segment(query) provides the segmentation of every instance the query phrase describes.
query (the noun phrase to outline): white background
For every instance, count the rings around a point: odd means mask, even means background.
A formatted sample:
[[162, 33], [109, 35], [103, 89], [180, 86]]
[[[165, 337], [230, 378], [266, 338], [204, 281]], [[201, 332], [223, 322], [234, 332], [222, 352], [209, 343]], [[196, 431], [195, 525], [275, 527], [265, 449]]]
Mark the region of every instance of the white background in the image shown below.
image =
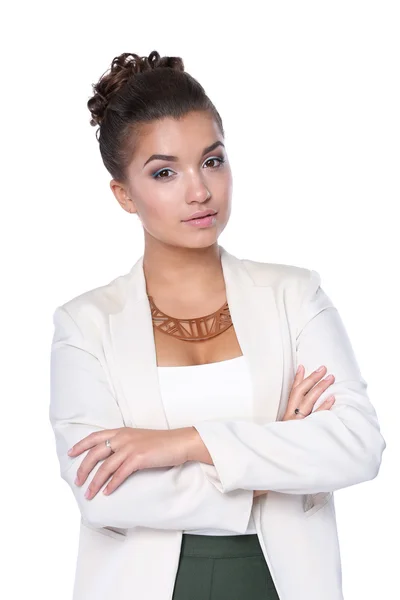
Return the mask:
[[231, 253], [244, 258], [297, 265], [319, 271], [323, 287], [337, 307], [347, 328], [387, 443], [378, 479], [335, 492], [346, 600], [394, 598], [398, 584], [399, 532], [397, 482], [400, 455], [395, 433], [399, 426], [399, 218], [399, 56], [399, 2], [344, 1], [258, 2], [115, 2], [22, 2], [2, 9], [1, 133], [2, 165], [1, 228], [2, 442], [1, 535], [3, 552], [1, 586], [8, 599], [71, 600], [79, 529], [79, 513], [71, 491], [60, 477], [49, 416], [49, 357], [54, 309], [69, 299], [127, 272], [143, 251], [143, 236], [140, 221], [120, 208], [109, 187], [110, 176], [104, 169], [86, 105], [95, 82], [121, 52], [182, 56], [187, 71], [200, 81], [222, 116], [226, 133], [226, 146], [234, 177], [232, 218], [218, 241]]

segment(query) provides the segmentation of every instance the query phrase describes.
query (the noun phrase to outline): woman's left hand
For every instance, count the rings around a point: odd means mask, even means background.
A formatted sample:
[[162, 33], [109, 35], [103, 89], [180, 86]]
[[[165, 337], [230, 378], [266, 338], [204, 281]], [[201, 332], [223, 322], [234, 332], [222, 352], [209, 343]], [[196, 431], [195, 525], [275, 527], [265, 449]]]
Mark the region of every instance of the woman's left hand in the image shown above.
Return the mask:
[[[98, 469], [85, 494], [88, 499], [93, 498], [112, 474], [111, 479], [103, 493], [108, 494], [114, 491], [128, 476], [141, 469], [173, 466], [182, 464], [189, 460], [189, 453], [191, 445], [198, 435], [196, 430], [192, 427], [164, 430], [142, 429], [126, 427], [121, 428], [104, 430], [92, 433], [81, 440], [68, 451], [69, 456], [74, 457], [89, 449], [77, 472], [76, 484], [80, 485], [84, 483], [92, 470], [99, 461], [104, 460], [103, 464]], [[108, 438], [113, 452], [104, 444]]]

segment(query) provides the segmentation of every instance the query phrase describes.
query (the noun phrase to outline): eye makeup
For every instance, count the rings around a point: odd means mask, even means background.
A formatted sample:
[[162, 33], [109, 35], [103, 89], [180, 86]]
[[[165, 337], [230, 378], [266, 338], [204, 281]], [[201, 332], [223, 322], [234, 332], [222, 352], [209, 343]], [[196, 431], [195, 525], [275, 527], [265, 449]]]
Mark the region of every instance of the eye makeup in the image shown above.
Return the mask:
[[[211, 160], [218, 161], [218, 166], [212, 167], [207, 167], [213, 169], [217, 169], [221, 167], [226, 161], [223, 157], [217, 156], [213, 156], [206, 159], [205, 162], [206, 163]], [[165, 167], [160, 169], [159, 169], [151, 174], [152, 179], [168, 179], [172, 177], [159, 177], [160, 173], [161, 173], [165, 171], [169, 171], [174, 172], [170, 169]]]

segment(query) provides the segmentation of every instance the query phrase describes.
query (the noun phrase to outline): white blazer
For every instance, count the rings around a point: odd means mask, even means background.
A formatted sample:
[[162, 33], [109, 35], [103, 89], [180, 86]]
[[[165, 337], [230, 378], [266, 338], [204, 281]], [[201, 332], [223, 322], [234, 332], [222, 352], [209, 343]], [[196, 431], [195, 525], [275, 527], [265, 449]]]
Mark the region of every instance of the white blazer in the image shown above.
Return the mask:
[[[343, 600], [340, 554], [336, 524], [333, 491], [376, 478], [386, 445], [362, 375], [338, 311], [320, 286], [320, 276], [316, 271], [290, 265], [267, 263], [237, 258], [220, 246], [227, 298], [239, 345], [249, 361], [254, 392], [254, 421], [214, 420], [193, 423], [211, 454], [214, 466], [192, 460], [176, 467], [146, 469], [134, 473], [108, 497], [100, 492], [90, 501], [83, 495], [102, 461], [98, 463], [83, 486], [74, 485], [75, 473], [88, 451], [70, 459], [66, 452], [72, 445], [96, 430], [125, 427], [168, 429], [160, 393], [152, 322], [141, 255], [130, 271], [105, 285], [84, 293], [56, 308], [53, 317], [55, 329], [51, 350], [51, 386], [50, 419], [54, 431], [61, 475], [72, 490], [81, 514], [80, 534], [73, 600], [171, 600], [178, 567], [183, 529], [219, 528], [244, 533], [252, 510], [259, 540], [281, 600]], [[322, 364], [337, 378], [322, 395], [314, 409], [332, 392], [337, 399], [332, 407], [298, 420], [282, 421], [298, 364], [305, 365], [305, 377]], [[254, 489], [271, 490], [253, 501]]]

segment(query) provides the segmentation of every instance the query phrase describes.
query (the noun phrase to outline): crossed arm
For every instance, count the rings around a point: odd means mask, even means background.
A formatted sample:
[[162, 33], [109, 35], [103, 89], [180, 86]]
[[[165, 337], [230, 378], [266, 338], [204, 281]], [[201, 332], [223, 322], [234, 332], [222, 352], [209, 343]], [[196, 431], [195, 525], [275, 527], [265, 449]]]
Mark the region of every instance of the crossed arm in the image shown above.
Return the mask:
[[306, 376], [321, 364], [335, 375], [335, 381], [321, 396], [322, 401], [332, 393], [335, 397], [335, 402], [330, 410], [314, 411], [304, 419], [272, 422], [261, 425], [244, 421], [205, 421], [194, 424], [213, 460], [214, 465], [199, 463], [211, 483], [224, 494], [236, 489], [265, 489], [288, 494], [311, 494], [323, 491], [329, 492], [373, 479], [378, 473], [386, 443], [381, 433], [376, 412], [367, 394], [367, 384], [362, 376], [348, 336], [338, 311], [320, 285], [320, 275], [312, 269], [301, 305], [296, 334], [296, 352], [297, 364], [304, 364]]
[[[87, 500], [84, 495], [90, 481], [80, 487], [74, 483], [78, 469], [88, 452], [70, 458], [67, 453], [72, 446], [92, 433], [108, 429], [125, 427], [121, 412], [102, 366], [83, 337], [77, 324], [63, 307], [58, 307], [53, 316], [55, 328], [51, 350], [50, 421], [54, 431], [61, 476], [71, 488], [84, 521], [96, 527], [110, 526], [124, 528], [144, 527], [182, 530], [213, 528], [245, 533], [253, 505], [253, 491], [239, 489], [223, 495], [204, 475], [199, 462], [192, 461], [173, 467], [163, 467], [139, 470], [125, 480], [114, 492], [107, 496], [99, 492], [92, 500]], [[105, 460], [101, 460], [93, 470], [90, 477], [95, 475]]]
[[[191, 452], [191, 460], [177, 466], [138, 470], [107, 497], [100, 493], [88, 502], [84, 496], [85, 486], [77, 487], [74, 482], [77, 471], [86, 453], [72, 459], [66, 454], [69, 448], [93, 432], [126, 426], [102, 366], [84, 338], [77, 324], [64, 307], [58, 307], [53, 316], [55, 328], [51, 352], [51, 388], [50, 419], [54, 431], [61, 475], [71, 487], [83, 518], [96, 527], [112, 526], [126, 528], [140, 526], [164, 529], [182, 529], [216, 528], [245, 533], [253, 504], [253, 490], [272, 490], [285, 493], [302, 494], [338, 489], [375, 477], [379, 470], [382, 454], [386, 444], [380, 432], [376, 413], [366, 393], [367, 384], [362, 377], [341, 319], [336, 309], [321, 288], [319, 274], [310, 270], [310, 278], [300, 311], [297, 338], [297, 360], [310, 372], [322, 363], [337, 377], [329, 392], [335, 394], [336, 401], [331, 410], [316, 412], [301, 420], [269, 423], [262, 425], [245, 421], [205, 421], [193, 424], [197, 432]], [[94, 475], [101, 464], [101, 460], [94, 470]]]

